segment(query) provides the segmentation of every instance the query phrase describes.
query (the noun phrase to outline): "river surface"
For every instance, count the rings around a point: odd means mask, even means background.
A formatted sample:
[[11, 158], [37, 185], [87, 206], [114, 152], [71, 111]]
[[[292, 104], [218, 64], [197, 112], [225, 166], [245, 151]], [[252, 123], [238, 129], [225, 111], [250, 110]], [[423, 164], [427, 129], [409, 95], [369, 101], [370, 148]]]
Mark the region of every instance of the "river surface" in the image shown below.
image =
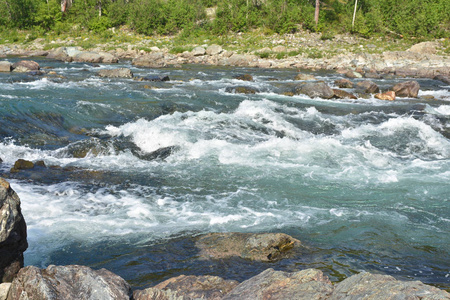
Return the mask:
[[[83, 264], [96, 268], [106, 268], [122, 276], [135, 288], [149, 287], [170, 277], [182, 274], [215, 275], [242, 281], [270, 267], [279, 270], [293, 271], [309, 268], [319, 268], [335, 282], [361, 271], [388, 274], [402, 280], [419, 280], [446, 289], [450, 287], [450, 86], [436, 80], [420, 79], [420, 99], [401, 98], [391, 102], [374, 99], [340, 100], [313, 99], [301, 95], [292, 97], [281, 95], [293, 87], [296, 71], [195, 66], [161, 69], [135, 68], [128, 62], [100, 67], [81, 63], [66, 63], [37, 59], [40, 64], [57, 75], [39, 76], [0, 72], [0, 176], [6, 177], [21, 198], [23, 214], [27, 222], [29, 247], [25, 254], [25, 264], [44, 268], [50, 264]], [[301, 240], [305, 248], [293, 257], [275, 262], [258, 263], [239, 259], [201, 260], [194, 245], [195, 237], [207, 232], [283, 232]], [[170, 82], [142, 82], [131, 79], [105, 79], [95, 75], [100, 68], [130, 67], [136, 76], [170, 76]], [[10, 174], [14, 162], [20, 158], [34, 161], [43, 160], [46, 166]], [[258, 93], [250, 95], [228, 93], [225, 88], [243, 85], [259, 89]], [[341, 75], [334, 73], [311, 73], [331, 86]], [[382, 90], [407, 79], [374, 79]], [[252, 74], [255, 81], [246, 82], [232, 78], [240, 74]], [[435, 100], [423, 99], [431, 94]]]

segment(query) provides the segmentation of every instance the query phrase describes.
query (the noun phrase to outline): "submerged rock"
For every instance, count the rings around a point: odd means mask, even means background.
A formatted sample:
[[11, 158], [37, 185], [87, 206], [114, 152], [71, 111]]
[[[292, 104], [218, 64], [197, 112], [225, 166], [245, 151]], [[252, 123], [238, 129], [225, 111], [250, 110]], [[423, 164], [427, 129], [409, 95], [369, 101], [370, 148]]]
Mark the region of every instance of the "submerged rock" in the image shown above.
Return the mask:
[[304, 94], [312, 98], [316, 98], [317, 97], [321, 98], [328, 99], [332, 98], [334, 96], [334, 92], [333, 91], [325, 82], [320, 81], [318, 82], [310, 82], [304, 83], [294, 88], [294, 89], [293, 93], [297, 95], [302, 94]]
[[142, 78], [142, 80], [150, 81], [155, 82], [161, 82], [170, 81], [170, 79], [168, 75], [161, 75], [157, 76], [147, 76]]
[[405, 299], [450, 299], [450, 294], [444, 291], [434, 287], [426, 285], [419, 281], [400, 281], [391, 276], [387, 275], [372, 274], [365, 272], [352, 276], [339, 283], [336, 287], [329, 299], [331, 300], [346, 299], [382, 299], [386, 300]]
[[253, 76], [249, 74], [243, 74], [239, 75], [233, 76], [233, 80], [234, 79], [245, 81], [253, 81]]
[[200, 255], [204, 258], [220, 259], [235, 256], [247, 259], [259, 261], [272, 261], [277, 260], [289, 255], [292, 249], [301, 245], [300, 241], [288, 235], [281, 233], [211, 233], [200, 237], [195, 244], [201, 251]]
[[88, 267], [75, 265], [61, 266], [50, 265], [45, 269], [40, 269], [33, 266], [29, 266], [21, 269], [12, 283], [7, 299], [10, 300], [20, 299], [25, 300], [35, 300], [44, 299], [48, 300], [71, 299], [96, 300], [129, 299], [132, 297], [132, 292], [128, 283], [123, 279], [117, 275], [105, 269], [95, 270]]
[[141, 151], [131, 148], [132, 153], [141, 159], [150, 161], [153, 160], [163, 160], [170, 156], [173, 152], [177, 150], [179, 148], [176, 146], [167, 146], [169, 147], [165, 147], [161, 148], [149, 153], [142, 153]]
[[397, 84], [392, 87], [392, 89], [398, 97], [408, 97], [417, 98], [420, 87], [419, 83], [416, 81], [405, 81], [407, 82], [402, 82]]
[[104, 69], [97, 72], [98, 76], [102, 77], [111, 78], [132, 78], [133, 76], [133, 74], [129, 68], [120, 68], [116, 69]]
[[0, 282], [11, 282], [15, 276], [23, 266], [24, 262], [23, 252], [27, 249], [28, 245], [27, 240], [26, 224], [21, 212], [20, 201], [18, 196], [7, 181], [1, 178], [0, 179]]
[[133, 295], [134, 300], [171, 299], [205, 299], [218, 300], [228, 293], [240, 283], [234, 280], [226, 280], [220, 277], [207, 275], [205, 276], [192, 276], [180, 275], [180, 276], [169, 279], [149, 289], [135, 291]]
[[234, 87], [227, 87], [225, 90], [225, 92], [230, 93], [247, 94], [254, 94], [258, 92], [259, 92], [259, 90], [255, 88], [246, 86], [238, 86]]
[[333, 292], [333, 287], [327, 276], [326, 276], [319, 270], [313, 269], [309, 269], [291, 273], [280, 271], [275, 271], [270, 268], [255, 276], [245, 281], [240, 284], [223, 298], [224, 300], [239, 299], [269, 299], [273, 300], [298, 299], [326, 299]]

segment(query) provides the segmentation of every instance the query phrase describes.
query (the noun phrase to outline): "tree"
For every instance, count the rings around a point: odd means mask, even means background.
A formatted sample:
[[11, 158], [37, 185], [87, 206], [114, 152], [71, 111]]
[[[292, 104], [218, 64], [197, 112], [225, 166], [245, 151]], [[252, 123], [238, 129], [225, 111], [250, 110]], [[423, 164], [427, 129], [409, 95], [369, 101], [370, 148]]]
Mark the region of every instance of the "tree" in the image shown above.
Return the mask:
[[319, 9], [320, 1], [318, 0], [316, 0], [315, 11], [315, 23], [316, 29], [317, 29], [319, 17]]

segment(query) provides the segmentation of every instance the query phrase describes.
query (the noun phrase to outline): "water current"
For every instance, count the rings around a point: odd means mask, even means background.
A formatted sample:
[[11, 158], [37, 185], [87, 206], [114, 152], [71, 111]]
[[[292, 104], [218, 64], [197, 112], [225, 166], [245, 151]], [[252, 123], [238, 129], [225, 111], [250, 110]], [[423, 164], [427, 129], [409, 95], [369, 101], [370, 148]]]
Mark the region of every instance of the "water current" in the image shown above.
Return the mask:
[[[25, 254], [25, 264], [45, 267], [51, 264], [83, 264], [96, 268], [104, 267], [122, 276], [135, 288], [148, 287], [170, 277], [182, 274], [211, 275], [242, 281], [270, 267], [279, 270], [294, 271], [312, 267], [321, 269], [333, 281], [338, 281], [362, 270], [389, 275], [406, 280], [419, 280], [446, 289], [450, 287], [450, 86], [432, 79], [418, 79], [421, 87], [418, 99], [399, 98], [391, 103], [370, 97], [353, 100], [328, 100], [300, 95], [293, 97], [282, 95], [295, 84], [296, 70], [274, 70], [197, 66], [161, 69], [134, 68], [129, 62], [98, 66], [80, 63], [66, 63], [37, 59], [41, 66], [57, 74], [42, 76], [0, 72], [0, 176], [7, 178], [21, 199], [23, 213], [27, 222], [29, 247]], [[200, 260], [193, 238], [207, 232], [283, 232], [301, 240], [305, 248], [293, 257], [275, 262], [258, 263], [240, 259]], [[170, 82], [149, 82], [130, 79], [104, 79], [95, 74], [100, 68], [130, 67], [136, 76], [169, 75]], [[34, 161], [43, 160], [46, 166], [10, 174], [14, 162], [20, 158]], [[334, 87], [334, 81], [342, 76], [333, 72], [314, 72], [315, 77]], [[225, 88], [245, 85], [257, 89], [258, 93], [247, 95], [227, 92]], [[409, 78], [373, 79], [383, 90]], [[239, 74], [251, 74], [255, 78], [251, 83], [232, 78]]]

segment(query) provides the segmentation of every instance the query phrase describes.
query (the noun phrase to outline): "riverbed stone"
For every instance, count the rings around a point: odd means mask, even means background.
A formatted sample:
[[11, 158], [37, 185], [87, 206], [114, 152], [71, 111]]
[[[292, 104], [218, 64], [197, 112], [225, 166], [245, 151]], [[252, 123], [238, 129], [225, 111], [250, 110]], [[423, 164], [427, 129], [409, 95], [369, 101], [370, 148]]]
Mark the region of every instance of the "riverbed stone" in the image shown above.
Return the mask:
[[235, 79], [245, 81], [253, 81], [253, 76], [249, 74], [242, 74], [234, 76], [233, 75], [233, 79]]
[[156, 68], [161, 68], [167, 65], [164, 59], [164, 53], [162, 52], [152, 52], [148, 54], [143, 56], [138, 57], [132, 60], [132, 64], [139, 67]]
[[313, 300], [326, 299], [333, 291], [333, 287], [327, 276], [324, 275], [320, 270], [312, 269], [308, 269], [296, 272], [291, 272], [276, 271], [270, 268], [261, 273], [241, 283], [223, 298], [225, 300], [251, 299], [255, 300], [264, 299], [278, 300], [293, 299], [304, 299]]
[[132, 71], [128, 68], [119, 68], [117, 69], [104, 69], [97, 72], [97, 75], [101, 77], [112, 78], [131, 78], [134, 76], [133, 75]]
[[332, 300], [373, 299], [393, 300], [402, 299], [420, 299], [424, 300], [441, 299], [450, 299], [450, 294], [443, 290], [424, 284], [419, 281], [400, 281], [389, 275], [372, 274], [367, 272], [363, 272], [350, 277], [338, 284], [329, 299]]
[[450, 76], [441, 75], [437, 75], [432, 79], [437, 80], [438, 80], [444, 83], [449, 84], [450, 84]]
[[225, 92], [229, 93], [244, 94], [255, 94], [260, 91], [259, 90], [255, 88], [247, 86], [236, 86], [232, 87], [227, 87], [225, 88]]
[[401, 97], [408, 97], [417, 98], [419, 90], [420, 90], [420, 84], [416, 81], [407, 81], [396, 84], [392, 88], [392, 89], [396, 94], [396, 96]]
[[151, 288], [144, 290], [133, 292], [134, 300], [168, 299], [199, 299], [218, 300], [235, 288], [240, 283], [234, 280], [226, 280], [220, 277], [206, 275], [200, 276], [189, 275], [191, 276], [181, 275], [162, 282]]
[[309, 74], [300, 73], [295, 76], [294, 80], [302, 80], [307, 81], [316, 80], [316, 77], [310, 74]]
[[376, 85], [373, 81], [367, 80], [359, 82], [358, 82], [355, 87], [356, 91], [360, 93], [364, 93], [369, 94], [377, 93], [379, 92], [379, 88], [377, 84]]
[[301, 245], [300, 241], [284, 233], [235, 233], [210, 233], [199, 237], [196, 243], [196, 247], [200, 249], [200, 256], [205, 259], [217, 259], [233, 257], [233, 256], [256, 261], [274, 261], [288, 256], [293, 252], [293, 248], [297, 248]]
[[24, 264], [23, 252], [28, 248], [27, 237], [27, 232], [25, 220], [21, 212], [20, 200], [18, 196], [7, 181], [0, 177], [0, 283], [5, 282], [11, 282], [20, 269]]
[[321, 98], [328, 99], [332, 98], [334, 96], [334, 92], [333, 91], [326, 83], [322, 81], [317, 81], [319, 82], [307, 82], [299, 85], [295, 87], [293, 91], [295, 95], [304, 94], [312, 98], [316, 98], [317, 97]]
[[350, 70], [346, 72], [345, 75], [346, 77], [351, 78], [361, 78], [363, 77], [362, 74], [361, 74], [358, 72], [351, 70]]
[[341, 79], [335, 80], [334, 84], [338, 86], [340, 88], [353, 88], [354, 86], [353, 82], [350, 81], [350, 80], [343, 78]]
[[206, 54], [206, 52], [205, 48], [204, 48], [200, 46], [196, 47], [191, 51], [191, 52], [193, 56], [202, 56]]
[[387, 100], [391, 101], [395, 100], [396, 96], [395, 92], [393, 91], [387, 91], [387, 92], [375, 94], [374, 97], [381, 100]]
[[6, 300], [7, 298], [8, 293], [11, 285], [11, 283], [1, 283], [0, 286], [0, 300]]
[[219, 45], [214, 44], [209, 46], [206, 49], [206, 54], [211, 56], [218, 55], [223, 52], [223, 48]]
[[73, 61], [78, 62], [98, 63], [101, 63], [102, 61], [102, 57], [99, 53], [90, 51], [84, 51], [80, 53], [73, 56]]
[[46, 58], [58, 60], [60, 61], [69, 62], [73, 61], [73, 57], [69, 55], [68, 54], [65, 47], [59, 47], [49, 52], [49, 53]]
[[23, 72], [38, 71], [40, 68], [39, 64], [37, 62], [30, 60], [24, 60], [16, 62], [12, 66], [12, 70], [15, 72]]
[[15, 173], [13, 172], [17, 172], [20, 170], [24, 170], [33, 169], [34, 167], [34, 163], [30, 161], [22, 159], [18, 159], [14, 164], [15, 165], [11, 168], [10, 172]]
[[8, 61], [0, 61], [0, 72], [10, 72], [12, 69], [12, 64]]
[[95, 270], [85, 266], [74, 265], [60, 266], [51, 265], [44, 269], [40, 269], [33, 266], [29, 266], [21, 269], [12, 283], [7, 300], [14, 300], [18, 299], [25, 300], [35, 300], [44, 299], [48, 300], [71, 299], [80, 299], [89, 300], [130, 299], [132, 296], [131, 288], [125, 280], [117, 275], [105, 269]]
[[334, 97], [340, 99], [356, 99], [358, 98], [354, 95], [348, 92], [338, 89], [332, 89], [334, 94]]

